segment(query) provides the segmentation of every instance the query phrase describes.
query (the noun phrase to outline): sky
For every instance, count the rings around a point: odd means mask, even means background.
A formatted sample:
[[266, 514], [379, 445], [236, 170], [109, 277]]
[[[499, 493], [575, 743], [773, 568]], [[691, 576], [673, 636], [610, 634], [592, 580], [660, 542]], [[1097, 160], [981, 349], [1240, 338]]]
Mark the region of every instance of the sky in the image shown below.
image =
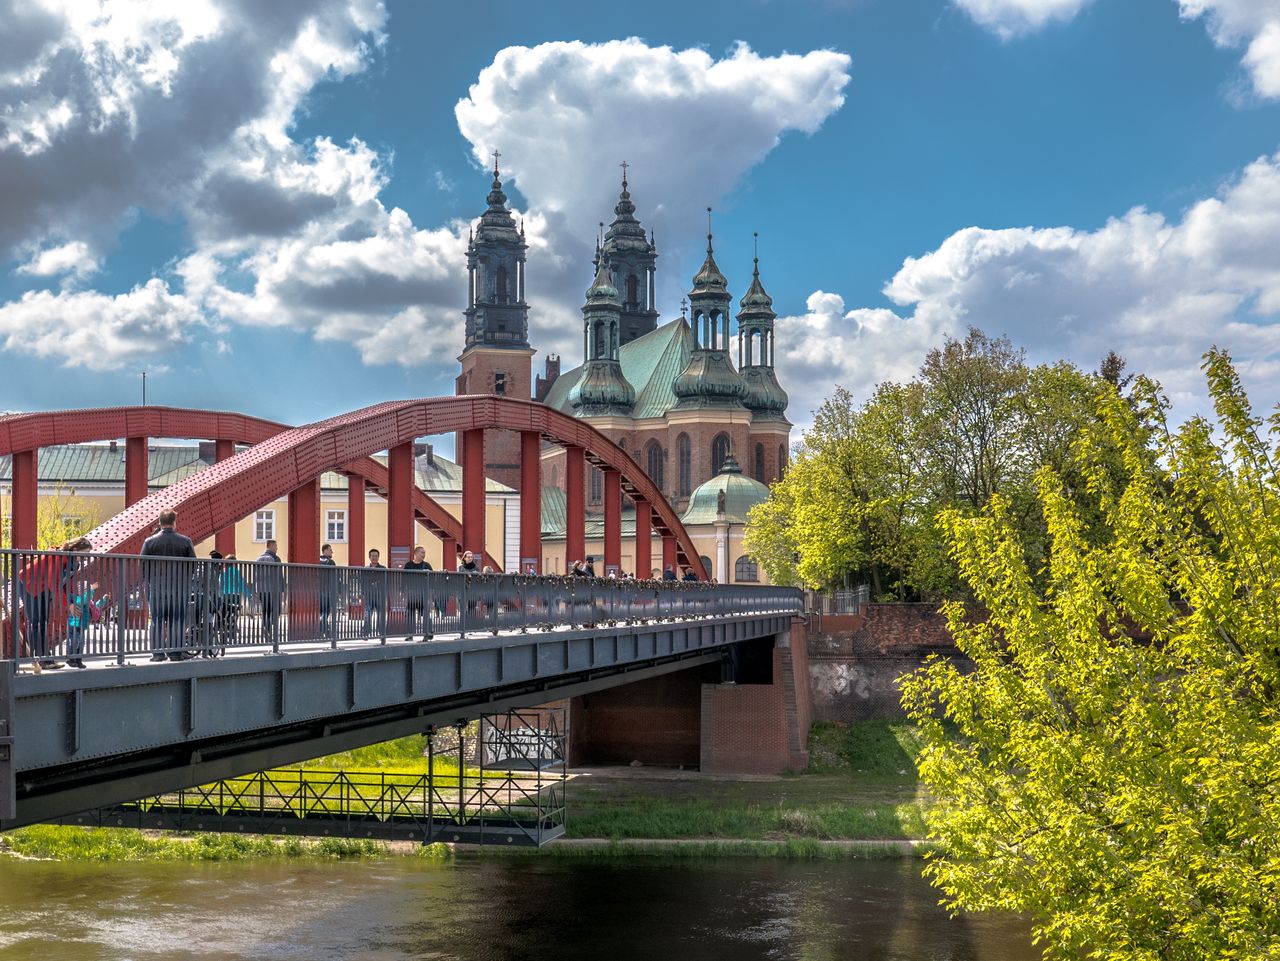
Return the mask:
[[581, 312], [598, 222], [611, 220], [624, 159], [639, 218], [657, 235], [659, 311], [672, 319], [704, 255], [707, 206], [712, 206], [716, 256], [736, 299], [748, 288], [756, 231], [762, 278], [777, 310], [777, 369], [799, 429], [838, 384], [865, 398], [879, 381], [909, 379], [930, 349], [972, 325], [1009, 338], [1035, 363], [1067, 359], [1089, 370], [1111, 349], [1164, 385], [1181, 417], [1206, 409], [1200, 355], [1215, 343], [1232, 352], [1259, 411], [1280, 399], [1280, 0], [802, 0], [628, 4], [492, 2], [479, 6], [400, 0], [186, 0], [182, 3], [0, 0], [0, 410], [137, 404], [146, 374], [149, 403], [237, 410], [298, 425], [388, 399], [451, 394], [463, 335], [466, 231], [483, 210], [495, 149], [509, 196], [529, 235], [527, 286], [535, 373], [548, 353], [581, 363]]

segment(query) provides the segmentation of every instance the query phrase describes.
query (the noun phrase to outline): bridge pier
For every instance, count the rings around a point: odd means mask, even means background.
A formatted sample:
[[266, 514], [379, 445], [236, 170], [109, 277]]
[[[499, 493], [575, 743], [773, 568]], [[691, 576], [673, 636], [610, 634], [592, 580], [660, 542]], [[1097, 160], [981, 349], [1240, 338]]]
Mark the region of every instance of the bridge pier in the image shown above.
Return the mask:
[[12, 546], [17, 549], [34, 549], [37, 545], [38, 511], [38, 451], [33, 449], [13, 452], [11, 461], [12, 499]]
[[650, 505], [647, 499], [638, 496], [633, 498], [635, 513], [635, 574], [637, 578], [646, 578], [652, 571], [651, 539], [652, 535], [652, 514]]
[[543, 571], [541, 539], [541, 437], [538, 431], [525, 431], [521, 433], [520, 464], [521, 473], [520, 496], [520, 573], [527, 573], [530, 563], [537, 574]]
[[461, 432], [463, 476], [462, 507], [463, 549], [472, 551], [476, 556], [476, 563], [481, 566], [484, 562], [486, 507], [485, 494], [486, 481], [484, 440], [485, 434], [484, 428], [473, 428]]
[[126, 455], [125, 460], [125, 507], [130, 506], [146, 497], [148, 493], [148, 439], [145, 435], [125, 438]]
[[566, 522], [566, 573], [572, 561], [584, 559], [586, 551], [585, 542], [585, 505], [584, 490], [585, 468], [585, 452], [583, 448], [575, 445], [565, 445]]
[[319, 562], [320, 531], [319, 516], [320, 490], [318, 478], [298, 487], [288, 495], [288, 561], [295, 563], [314, 564]]
[[621, 574], [621, 474], [614, 470], [604, 470], [603, 475], [604, 525], [603, 533], [604, 567], [602, 573], [607, 576], [611, 572]]
[[[234, 524], [217, 530], [214, 537], [214, 546], [216, 551], [225, 556], [235, 554], [237, 549], [236, 542], [236, 529]], [[215, 439], [215, 463], [219, 463], [235, 455], [235, 442], [230, 439]]]
[[415, 538], [412, 493], [416, 484], [414, 461], [414, 441], [410, 439], [389, 449], [388, 455], [387, 538], [388, 557], [384, 559], [387, 567], [401, 567], [411, 559]]

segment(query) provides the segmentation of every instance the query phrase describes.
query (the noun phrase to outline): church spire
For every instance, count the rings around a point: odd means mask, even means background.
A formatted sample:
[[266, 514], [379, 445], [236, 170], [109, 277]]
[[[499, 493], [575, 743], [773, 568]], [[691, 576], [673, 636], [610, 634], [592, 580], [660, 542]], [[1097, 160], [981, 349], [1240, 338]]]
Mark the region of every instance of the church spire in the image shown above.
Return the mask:
[[732, 300], [727, 280], [715, 262], [711, 217], [712, 209], [708, 207], [707, 253], [703, 265], [693, 279], [693, 286], [688, 295], [690, 306], [690, 322], [696, 345], [684, 370], [673, 383], [678, 409], [714, 407], [741, 409], [741, 402], [747, 391], [746, 385], [733, 367], [729, 354], [729, 331]]
[[753, 414], [753, 422], [765, 420], [784, 420], [789, 398], [777, 381], [774, 369], [774, 330], [776, 316], [772, 308], [772, 299], [767, 293], [760, 279], [758, 250], [758, 232], [753, 237], [756, 249], [753, 265], [753, 280], [748, 290], [741, 300], [738, 316], [738, 358], [741, 375], [748, 388], [744, 404]]
[[656, 248], [635, 215], [636, 207], [629, 190], [629, 173], [631, 165], [624, 159], [620, 165], [622, 170], [621, 189], [614, 211], [615, 217], [602, 238], [601, 251], [611, 270], [614, 284], [618, 290], [623, 311], [621, 326], [621, 343], [626, 343], [655, 329], [658, 317], [655, 302]]

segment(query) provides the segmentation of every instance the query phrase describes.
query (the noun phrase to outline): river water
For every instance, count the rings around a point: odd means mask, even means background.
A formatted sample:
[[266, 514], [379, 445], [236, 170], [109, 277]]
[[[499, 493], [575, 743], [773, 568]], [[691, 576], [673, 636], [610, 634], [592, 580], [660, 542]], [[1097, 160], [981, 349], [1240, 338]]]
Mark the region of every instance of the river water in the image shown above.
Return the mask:
[[445, 864], [404, 857], [372, 862], [261, 861], [189, 864], [88, 864], [0, 860], [0, 958], [46, 961], [158, 961], [162, 959], [313, 961], [432, 959], [436, 961], [631, 961], [751, 961], [757, 959], [892, 961], [1030, 961], [1038, 958], [1024, 922], [1007, 916], [948, 920], [931, 888], [920, 879], [918, 860], [806, 862], [745, 859], [680, 860], [650, 859], [506, 858], [465, 855]]

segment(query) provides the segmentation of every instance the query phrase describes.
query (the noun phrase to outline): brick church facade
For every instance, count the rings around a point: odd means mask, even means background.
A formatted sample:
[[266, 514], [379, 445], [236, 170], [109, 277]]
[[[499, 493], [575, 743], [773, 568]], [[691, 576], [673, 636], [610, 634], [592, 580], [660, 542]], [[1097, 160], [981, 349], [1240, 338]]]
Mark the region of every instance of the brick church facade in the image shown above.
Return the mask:
[[[729, 335], [734, 306], [727, 279], [716, 263], [710, 231], [704, 260], [688, 293], [688, 311], [663, 324], [654, 301], [657, 246], [636, 217], [625, 173], [613, 220], [596, 249], [595, 273], [583, 307], [583, 364], [563, 371], [559, 357], [547, 357], [543, 373], [531, 384], [532, 348], [528, 340], [528, 305], [524, 299], [526, 236], [509, 211], [496, 164], [487, 206], [468, 246], [469, 292], [458, 393], [490, 393], [535, 400], [586, 420], [625, 449], [649, 475], [678, 511], [687, 509], [696, 490], [726, 469], [740, 472], [764, 486], [778, 479], [785, 470], [791, 425], [785, 416], [788, 400], [774, 373], [774, 312], [755, 263], [751, 284], [737, 306], [736, 338]], [[519, 487], [519, 437], [508, 432], [487, 431], [485, 445], [486, 472], [510, 487]], [[564, 488], [564, 451], [548, 446], [543, 455], [544, 517], [554, 517]], [[602, 510], [603, 477], [588, 465], [584, 488], [589, 512]]]

